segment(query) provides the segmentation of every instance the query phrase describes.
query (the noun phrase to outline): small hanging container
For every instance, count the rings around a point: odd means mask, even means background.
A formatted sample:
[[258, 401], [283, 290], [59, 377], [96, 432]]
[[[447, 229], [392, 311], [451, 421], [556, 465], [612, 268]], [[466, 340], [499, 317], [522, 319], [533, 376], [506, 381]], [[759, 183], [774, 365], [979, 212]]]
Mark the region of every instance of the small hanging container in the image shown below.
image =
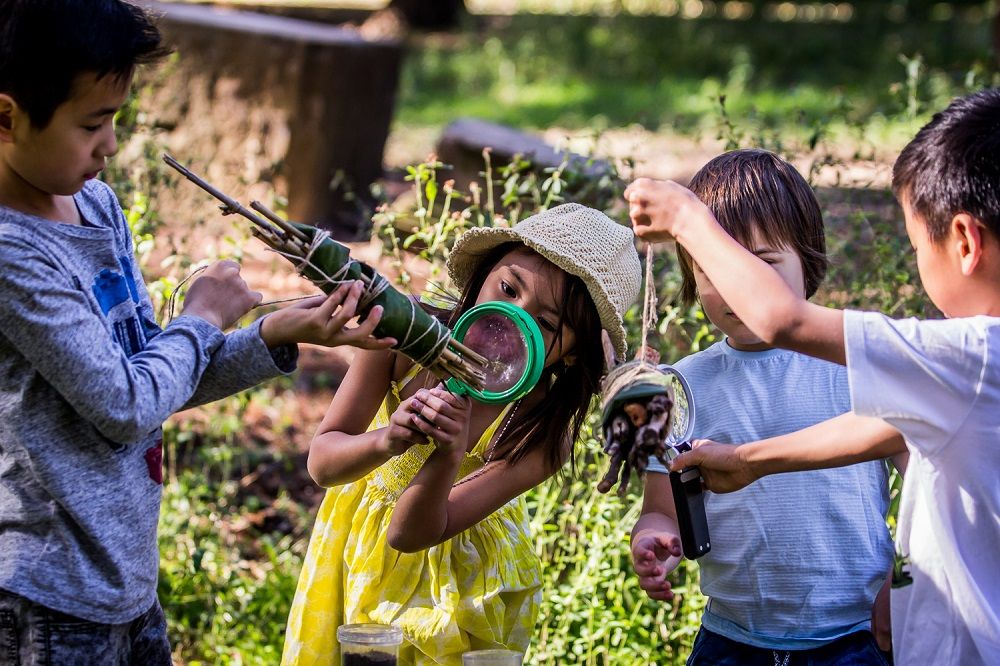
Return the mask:
[[602, 388], [602, 424], [605, 442], [604, 450], [611, 458], [610, 468], [598, 485], [598, 490], [604, 494], [619, 482], [618, 494], [625, 496], [633, 469], [640, 477], [644, 473], [650, 457], [657, 457], [666, 467], [673, 456], [673, 447], [689, 440], [694, 426], [695, 408], [690, 389], [682, 374], [670, 365], [655, 365], [645, 360], [635, 360], [616, 367], [607, 375]]

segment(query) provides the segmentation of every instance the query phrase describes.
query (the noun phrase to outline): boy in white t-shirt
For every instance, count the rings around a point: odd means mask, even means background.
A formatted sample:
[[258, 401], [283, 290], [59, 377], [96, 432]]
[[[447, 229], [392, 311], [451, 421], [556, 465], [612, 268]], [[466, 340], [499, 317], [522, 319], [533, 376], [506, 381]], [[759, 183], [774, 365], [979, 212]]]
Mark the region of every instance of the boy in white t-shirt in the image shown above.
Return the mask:
[[846, 464], [894, 454], [894, 428], [903, 434], [910, 454], [900, 511], [898, 541], [909, 559], [913, 583], [903, 603], [893, 603], [894, 653], [898, 664], [1000, 664], [1000, 382], [1000, 90], [993, 89], [958, 99], [926, 125], [902, 152], [894, 167], [893, 188], [901, 203], [921, 278], [929, 297], [949, 319], [936, 321], [893, 320], [877, 313], [847, 312], [811, 304], [789, 288], [777, 273], [731, 238], [697, 197], [677, 183], [640, 179], [625, 192], [636, 234], [647, 241], [677, 240], [691, 255], [740, 320], [767, 343], [847, 365], [853, 412], [796, 433], [737, 447], [705, 444], [673, 461], [675, 467], [699, 465], [709, 487], [718, 492], [737, 489], [766, 474]]

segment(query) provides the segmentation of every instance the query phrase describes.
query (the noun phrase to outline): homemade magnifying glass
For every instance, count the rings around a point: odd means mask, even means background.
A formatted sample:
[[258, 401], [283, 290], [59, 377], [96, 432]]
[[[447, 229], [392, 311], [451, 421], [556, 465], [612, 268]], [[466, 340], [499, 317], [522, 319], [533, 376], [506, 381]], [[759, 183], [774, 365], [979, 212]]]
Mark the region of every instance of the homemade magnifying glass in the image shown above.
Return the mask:
[[[667, 396], [672, 405], [665, 415], [667, 430], [662, 439], [664, 445], [673, 446], [688, 441], [691, 437], [694, 426], [695, 408], [688, 383], [680, 372], [666, 364], [654, 365], [636, 360], [616, 367], [605, 380], [602, 401], [602, 420], [607, 427], [617, 411], [633, 411], [627, 408], [636, 403], [645, 404], [657, 395]], [[628, 414], [634, 426], [646, 425], [637, 423], [635, 418]], [[647, 455], [654, 455], [655, 451], [649, 451]]]
[[487, 359], [484, 388], [480, 391], [455, 378], [448, 379], [447, 386], [453, 393], [470, 396], [478, 401], [489, 404], [500, 404], [514, 401], [526, 395], [537, 383], [543, 370], [545, 353], [542, 335], [537, 323], [525, 310], [511, 303], [499, 301], [491, 301], [474, 306], [460, 317], [452, 332], [454, 339]]
[[[634, 361], [615, 368], [605, 380], [602, 393], [602, 417], [605, 439], [605, 451], [611, 458], [609, 469], [598, 485], [598, 490], [604, 494], [619, 482], [618, 494], [625, 497], [633, 469], [641, 478], [652, 456], [666, 466], [683, 451], [689, 450], [695, 416], [695, 406], [690, 389], [682, 374], [669, 365], [656, 365], [643, 361]], [[684, 555], [691, 560], [700, 557], [711, 549], [700, 473], [696, 466], [669, 473]]]

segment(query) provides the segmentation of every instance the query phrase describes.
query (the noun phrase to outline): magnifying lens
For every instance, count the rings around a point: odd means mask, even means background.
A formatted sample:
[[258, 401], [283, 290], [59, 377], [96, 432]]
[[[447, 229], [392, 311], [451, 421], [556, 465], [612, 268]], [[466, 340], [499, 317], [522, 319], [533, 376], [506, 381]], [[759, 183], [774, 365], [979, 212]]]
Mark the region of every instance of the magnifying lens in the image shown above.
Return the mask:
[[[611, 413], [625, 403], [666, 393], [669, 387], [673, 389], [674, 402], [670, 429], [665, 439], [666, 444], [671, 447], [687, 442], [691, 439], [695, 421], [695, 406], [689, 385], [681, 373], [671, 366], [662, 364], [657, 366], [646, 365], [647, 371], [637, 377], [634, 382], [628, 384], [613, 394], [612, 399], [605, 403], [602, 412], [602, 422], [607, 425]], [[615, 375], [628, 373], [641, 363], [634, 361], [618, 367], [608, 378], [613, 381]]]
[[457, 395], [469, 395], [481, 403], [500, 404], [515, 401], [530, 392], [538, 382], [543, 369], [545, 353], [542, 335], [537, 323], [525, 310], [511, 303], [499, 301], [491, 301], [474, 306], [461, 316], [455, 326], [452, 334], [455, 339], [487, 359], [484, 387], [480, 392], [455, 378], [448, 379], [447, 388]]

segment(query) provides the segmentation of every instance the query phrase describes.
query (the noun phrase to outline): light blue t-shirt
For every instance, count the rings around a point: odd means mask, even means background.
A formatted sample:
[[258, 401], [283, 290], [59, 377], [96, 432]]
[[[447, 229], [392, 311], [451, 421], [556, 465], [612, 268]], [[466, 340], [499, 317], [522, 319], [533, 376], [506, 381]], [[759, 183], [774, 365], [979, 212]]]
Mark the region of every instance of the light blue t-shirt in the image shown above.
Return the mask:
[[[840, 468], [766, 476], [741, 491], [725, 494], [706, 493], [706, 511], [711, 537], [711, 552], [699, 559], [702, 591], [709, 599], [702, 623], [709, 630], [739, 642], [769, 649], [789, 650], [815, 648], [849, 633], [869, 628], [873, 601], [891, 566], [893, 550], [885, 520], [888, 504], [886, 463], [877, 461]], [[850, 411], [850, 399], [845, 368], [786, 350], [747, 352], [735, 350], [724, 341], [680, 361], [675, 366], [690, 384], [697, 411], [693, 437], [737, 444], [793, 432]], [[649, 471], [665, 473], [663, 466], [651, 460]]]

